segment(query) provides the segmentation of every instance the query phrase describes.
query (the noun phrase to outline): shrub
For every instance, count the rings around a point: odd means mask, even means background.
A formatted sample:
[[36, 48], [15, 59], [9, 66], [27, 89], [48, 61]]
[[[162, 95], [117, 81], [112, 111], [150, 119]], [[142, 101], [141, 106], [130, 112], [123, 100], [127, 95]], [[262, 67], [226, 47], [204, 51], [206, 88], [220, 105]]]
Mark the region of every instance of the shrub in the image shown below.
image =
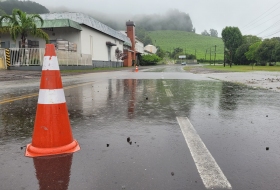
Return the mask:
[[151, 65], [156, 65], [157, 63], [157, 62], [161, 61], [161, 58], [154, 54], [149, 54], [141, 56], [140, 63], [140, 65], [144, 66]]

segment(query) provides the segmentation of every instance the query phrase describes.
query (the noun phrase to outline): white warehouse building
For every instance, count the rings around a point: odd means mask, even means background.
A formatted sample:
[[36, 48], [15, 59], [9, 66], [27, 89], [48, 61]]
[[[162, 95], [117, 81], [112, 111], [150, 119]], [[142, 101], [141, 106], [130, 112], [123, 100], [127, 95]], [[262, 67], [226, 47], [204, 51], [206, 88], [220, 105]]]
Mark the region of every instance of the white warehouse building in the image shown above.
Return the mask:
[[[90, 56], [94, 67], [98, 67], [111, 66], [115, 63], [115, 66], [123, 66], [123, 60], [118, 60], [115, 55], [116, 49], [123, 51], [132, 49], [132, 44], [130, 38], [126, 35], [109, 27], [86, 14], [80, 13], [65, 13], [60, 13], [40, 14], [44, 21], [43, 27], [37, 26], [43, 29], [49, 36], [50, 42], [55, 44], [57, 49], [60, 50], [76, 52], [80, 55], [85, 55]], [[16, 42], [12, 41], [9, 34], [1, 34], [1, 48], [19, 48], [21, 45], [21, 41], [19, 37]], [[45, 40], [29, 36], [27, 38], [28, 48], [45, 48]]]

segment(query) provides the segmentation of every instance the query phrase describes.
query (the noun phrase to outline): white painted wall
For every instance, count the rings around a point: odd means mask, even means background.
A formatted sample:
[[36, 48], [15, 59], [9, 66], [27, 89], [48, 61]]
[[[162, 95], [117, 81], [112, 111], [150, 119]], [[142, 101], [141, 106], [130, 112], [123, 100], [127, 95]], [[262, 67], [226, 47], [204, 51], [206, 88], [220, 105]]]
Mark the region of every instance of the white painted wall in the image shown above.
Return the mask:
[[[81, 51], [81, 33], [79, 30], [72, 28], [54, 28], [54, 30], [52, 31], [44, 30], [49, 36], [49, 38], [50, 40], [63, 39], [73, 43], [76, 43], [77, 45], [77, 52], [80, 53]], [[6, 41], [10, 41], [10, 47], [12, 48], [14, 47], [19, 48], [19, 41], [21, 41], [20, 37], [19, 36], [15, 43], [13, 40], [12, 42], [10, 35], [8, 34], [1, 34], [1, 40], [2, 42]], [[45, 48], [45, 40], [44, 40], [40, 38], [36, 38], [31, 36], [28, 36], [27, 39], [30, 40], [35, 40], [39, 41], [39, 48]]]
[[140, 41], [136, 39], [136, 43], [135, 47], [136, 51], [142, 54], [143, 52], [144, 54], [144, 44]]
[[[18, 40], [15, 42], [12, 40], [11, 39], [10, 35], [8, 34], [1, 34], [0, 42], [1, 40], [1, 42], [5, 42], [9, 41], [10, 43], [10, 47], [18, 47], [18, 46], [20, 39], [16, 39]], [[3, 46], [2, 48], [4, 48]]]
[[[81, 45], [82, 43], [81, 49], [81, 53], [86, 54], [92, 54], [92, 60], [103, 61], [109, 61], [108, 53], [108, 49], [106, 43], [108, 40], [112, 43], [116, 44], [116, 46], [112, 46], [111, 49], [111, 61], [118, 61], [115, 57], [115, 51], [117, 47], [122, 51], [123, 51], [123, 42], [113, 37], [107, 35], [91, 28], [86, 26], [82, 25], [81, 38]], [[91, 42], [91, 38], [92, 40], [92, 45]], [[92, 48], [92, 53], [91, 51]]]
[[[54, 28], [54, 30], [52, 31], [44, 30], [47, 34], [48, 32], [49, 38], [50, 40], [54, 40], [61, 39], [66, 40], [73, 43], [77, 44], [77, 52], [80, 53], [81, 53], [81, 31], [73, 28]], [[42, 40], [39, 42], [41, 49], [41, 44], [43, 45], [42, 48], [44, 48], [45, 44], [44, 45], [44, 40]], [[41, 42], [42, 41], [42, 44]]]
[[144, 50], [149, 51], [151, 53], [155, 54], [157, 52], [157, 48], [155, 46], [151, 45], [148, 45], [144, 47]]
[[[107, 35], [82, 24], [82, 31], [77, 30], [72, 28], [56, 28], [52, 31], [44, 30], [49, 36], [50, 40], [63, 39], [73, 43], [77, 43], [77, 52], [83, 54], [92, 54], [92, 60], [101, 61], [117, 61], [115, 55], [115, 51], [117, 47], [123, 52], [123, 41]], [[20, 38], [17, 39], [16, 43], [12, 41], [9, 34], [1, 34], [1, 41], [10, 41], [10, 47], [19, 47]], [[45, 41], [42, 39], [36, 38], [29, 36], [28, 39], [31, 40], [39, 40], [39, 48], [45, 48]], [[108, 49], [106, 43], [108, 41], [117, 45], [111, 47], [111, 55], [109, 59], [108, 53]]]

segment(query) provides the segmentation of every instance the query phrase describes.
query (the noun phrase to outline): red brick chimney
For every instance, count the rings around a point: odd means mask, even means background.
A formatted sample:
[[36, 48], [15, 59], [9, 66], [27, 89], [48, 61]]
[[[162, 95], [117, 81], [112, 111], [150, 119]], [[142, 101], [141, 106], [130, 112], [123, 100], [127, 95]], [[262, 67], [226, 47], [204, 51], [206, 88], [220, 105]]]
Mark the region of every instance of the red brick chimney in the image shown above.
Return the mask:
[[132, 21], [128, 21], [126, 22], [127, 30], [127, 35], [130, 39], [132, 44], [131, 50], [133, 51], [132, 56], [132, 60], [135, 60], [136, 59], [135, 44], [135, 23]]

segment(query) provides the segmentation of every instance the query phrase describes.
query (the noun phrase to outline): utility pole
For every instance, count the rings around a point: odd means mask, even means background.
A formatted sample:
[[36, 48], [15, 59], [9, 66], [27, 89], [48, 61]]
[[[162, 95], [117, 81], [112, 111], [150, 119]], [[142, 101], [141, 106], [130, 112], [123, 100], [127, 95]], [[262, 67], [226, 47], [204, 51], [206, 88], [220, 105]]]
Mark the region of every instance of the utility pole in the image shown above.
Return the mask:
[[225, 66], [225, 45], [224, 47], [224, 68]]
[[205, 57], [205, 61], [206, 61], [207, 49], [206, 50]]
[[214, 62], [214, 66], [215, 66], [216, 54], [216, 44], [215, 47], [215, 51]]
[[196, 48], [195, 50], [195, 59], [196, 57]]
[[211, 57], [211, 46], [210, 49], [210, 66], [212, 62]]

